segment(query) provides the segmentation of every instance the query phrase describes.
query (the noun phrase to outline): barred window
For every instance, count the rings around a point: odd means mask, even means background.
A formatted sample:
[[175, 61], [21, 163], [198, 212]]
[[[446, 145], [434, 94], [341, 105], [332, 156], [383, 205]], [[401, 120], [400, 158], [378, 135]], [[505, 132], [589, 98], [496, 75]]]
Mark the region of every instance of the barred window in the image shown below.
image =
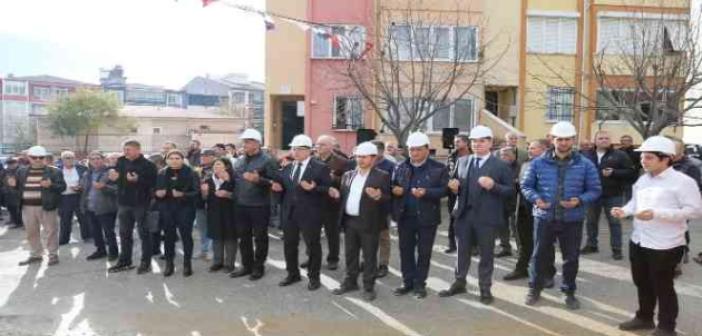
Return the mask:
[[565, 88], [551, 87], [548, 92], [548, 102], [546, 119], [549, 121], [572, 121], [573, 115], [574, 96], [575, 92], [573, 88]]

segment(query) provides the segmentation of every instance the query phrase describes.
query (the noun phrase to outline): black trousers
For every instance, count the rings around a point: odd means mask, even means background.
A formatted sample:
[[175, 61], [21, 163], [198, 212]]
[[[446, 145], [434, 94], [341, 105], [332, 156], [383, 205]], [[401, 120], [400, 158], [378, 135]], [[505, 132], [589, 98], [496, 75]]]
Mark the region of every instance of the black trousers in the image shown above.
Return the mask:
[[254, 207], [238, 206], [235, 213], [237, 214], [236, 225], [242, 262], [244, 268], [250, 270], [263, 272], [265, 262], [267, 258], [269, 241], [268, 232], [268, 228], [270, 216], [270, 207], [266, 206]]
[[164, 247], [165, 252], [164, 255], [167, 260], [172, 260], [175, 255], [175, 245], [179, 235], [183, 246], [184, 260], [191, 260], [193, 251], [193, 241], [192, 234], [196, 208], [192, 205], [188, 205], [172, 202], [164, 205], [164, 210], [159, 213], [165, 219], [163, 220], [165, 236]]
[[146, 224], [146, 207], [120, 206], [118, 212], [120, 244], [120, 258], [118, 262], [131, 265], [132, 264], [133, 232], [136, 225], [141, 243], [141, 263], [150, 263], [152, 254], [152, 235]]
[[59, 209], [60, 225], [59, 244], [61, 245], [69, 243], [71, 234], [74, 214], [77, 217], [80, 229], [81, 239], [85, 240], [91, 238], [91, 234], [89, 224], [85, 219], [84, 215], [80, 210], [80, 194], [71, 194], [69, 195], [61, 195], [61, 200]]
[[534, 221], [531, 212], [530, 205], [520, 204], [518, 215], [516, 219], [516, 224], [518, 252], [518, 260], [515, 267], [515, 271], [519, 272], [528, 273], [528, 268], [530, 259], [533, 252], [533, 227]]
[[448, 246], [452, 249], [456, 249], [456, 240], [455, 223], [455, 218], [451, 215], [456, 203], [457, 199], [457, 195], [450, 194], [448, 198], [448, 215], [449, 220], [448, 237]]
[[326, 259], [328, 263], [339, 263], [340, 245], [340, 232], [338, 220], [339, 206], [333, 203], [328, 209], [324, 209], [322, 213], [322, 223], [327, 240], [328, 250], [327, 258]]
[[7, 207], [10, 217], [10, 219], [14, 225], [19, 226], [23, 226], [22, 217], [22, 213], [20, 208], [19, 205], [12, 204], [12, 205], [8, 204]]
[[655, 307], [658, 303], [658, 328], [671, 331], [675, 330], [677, 317], [679, 311], [677, 295], [674, 288], [674, 270], [684, 251], [684, 246], [677, 247], [669, 250], [655, 250], [642, 247], [630, 241], [629, 247], [630, 251], [629, 255], [633, 280], [638, 292], [639, 309], [636, 313], [637, 318], [647, 321], [653, 321]]
[[430, 266], [431, 256], [437, 229], [435, 225], [422, 225], [417, 217], [404, 217], [398, 222], [399, 243], [402, 275], [404, 286], [411, 288], [425, 288]]
[[321, 242], [321, 223], [309, 223], [299, 222], [293, 218], [289, 218], [285, 222], [283, 229], [284, 239], [284, 250], [286, 265], [286, 269], [289, 275], [296, 276], [300, 274], [298, 257], [299, 253], [298, 247], [301, 233], [309, 255], [308, 276], [309, 280], [319, 280], [320, 275], [322, 255]]
[[88, 211], [86, 214], [91, 225], [91, 230], [95, 246], [98, 252], [109, 253], [109, 255], [118, 255], [118, 250], [115, 229], [117, 213], [116, 212], [103, 214], [98, 215], [92, 211]]
[[379, 235], [377, 231], [369, 231], [362, 229], [364, 225], [358, 217], [346, 216], [344, 220], [344, 232], [346, 275], [344, 282], [349, 285], [353, 285], [357, 284], [357, 279], [361, 271], [359, 259], [362, 252], [363, 258], [363, 288], [371, 291], [374, 287], [378, 258], [377, 258], [379, 242]]

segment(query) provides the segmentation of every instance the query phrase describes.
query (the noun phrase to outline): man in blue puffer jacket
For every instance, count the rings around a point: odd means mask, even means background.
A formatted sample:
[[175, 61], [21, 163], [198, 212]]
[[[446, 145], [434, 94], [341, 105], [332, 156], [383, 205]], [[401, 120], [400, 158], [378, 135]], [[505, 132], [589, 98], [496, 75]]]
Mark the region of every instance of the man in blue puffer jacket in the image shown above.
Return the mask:
[[530, 289], [526, 299], [526, 305], [533, 305], [539, 300], [547, 268], [551, 260], [548, 256], [553, 255], [554, 243], [558, 239], [563, 257], [563, 279], [561, 289], [566, 295], [565, 305], [570, 309], [578, 309], [580, 305], [575, 296], [579, 257], [579, 248], [582, 236], [582, 226], [587, 206], [597, 200], [601, 193], [601, 186], [598, 172], [594, 163], [572, 149], [576, 134], [575, 126], [568, 122], [559, 122], [552, 127], [551, 131], [554, 141], [554, 149], [534, 161], [524, 175], [521, 184], [521, 189], [524, 196], [533, 206], [535, 243], [529, 270], [530, 279], [529, 283]]

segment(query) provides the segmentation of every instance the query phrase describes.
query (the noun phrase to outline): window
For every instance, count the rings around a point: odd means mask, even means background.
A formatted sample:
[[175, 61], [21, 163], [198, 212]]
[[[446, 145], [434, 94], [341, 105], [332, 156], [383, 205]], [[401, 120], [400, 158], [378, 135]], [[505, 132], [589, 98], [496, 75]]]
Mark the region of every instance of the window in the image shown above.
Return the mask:
[[4, 92], [2, 92], [6, 95], [11, 95], [22, 96], [26, 95], [27, 89], [27, 84], [26, 82], [16, 81], [5, 81], [4, 84]]
[[560, 54], [575, 54], [577, 41], [577, 18], [563, 17], [537, 16], [529, 16], [527, 26], [527, 51], [533, 53]]
[[[623, 114], [628, 113], [633, 113], [633, 107], [638, 107], [638, 111], [643, 112], [642, 120], [647, 120], [653, 106], [651, 98], [647, 94], [639, 93], [637, 97], [634, 90], [599, 90], [597, 94], [597, 121], [606, 121], [625, 120]], [[669, 107], [676, 110], [678, 104], [670, 94], [664, 94], [661, 92], [656, 96], [657, 103], [655, 104], [657, 109], [661, 110]]]
[[152, 134], [156, 135], [161, 134], [162, 129], [159, 127], [154, 127], [152, 130]]
[[461, 26], [457, 27], [447, 26], [421, 27], [413, 28], [407, 25], [397, 25], [390, 28], [391, 39], [392, 46], [389, 47], [393, 52], [393, 58], [400, 60], [408, 60], [412, 57], [417, 60], [424, 60], [428, 61], [433, 60], [456, 60], [464, 62], [476, 61], [478, 57], [478, 32], [477, 27], [471, 26]]
[[232, 105], [243, 105], [248, 103], [247, 95], [247, 91], [233, 91], [230, 93], [231, 99], [230, 101]]
[[68, 95], [69, 94], [69, 90], [66, 88], [52, 88], [52, 94], [54, 98], [60, 98]]
[[627, 17], [600, 17], [598, 23], [599, 27], [598, 36], [598, 52], [604, 52], [608, 54], [620, 54], [645, 53], [660, 50], [673, 51], [682, 49], [687, 28], [687, 21], [677, 20], [665, 20], [661, 18]]
[[574, 93], [574, 88], [558, 88], [554, 87], [549, 89], [548, 94], [548, 102], [546, 119], [549, 121], [572, 121], [573, 115]]
[[126, 96], [127, 101], [132, 102], [142, 103], [165, 104], [165, 96], [164, 92], [160, 91], [155, 91], [136, 89], [132, 89], [127, 91]]
[[451, 106], [447, 106], [439, 109], [431, 118], [427, 128], [432, 131], [438, 132], [445, 128], [459, 128], [461, 132], [466, 132], [470, 130], [473, 125], [473, 99], [462, 99], [457, 101]]
[[175, 93], [171, 93], [167, 94], [167, 106], [182, 106], [183, 104], [183, 97], [181, 94]]
[[322, 30], [313, 33], [313, 47], [312, 54], [313, 58], [350, 58], [361, 53], [365, 47], [365, 38], [366, 32], [364, 27], [351, 25], [335, 25], [328, 28], [322, 28]]
[[334, 104], [334, 112], [332, 129], [347, 129], [351, 130], [361, 128], [363, 127], [363, 111], [361, 99], [360, 97], [335, 97]]
[[33, 97], [37, 99], [45, 100], [49, 100], [51, 97], [51, 92], [50, 88], [46, 87], [38, 87], [38, 86], [33, 88]]

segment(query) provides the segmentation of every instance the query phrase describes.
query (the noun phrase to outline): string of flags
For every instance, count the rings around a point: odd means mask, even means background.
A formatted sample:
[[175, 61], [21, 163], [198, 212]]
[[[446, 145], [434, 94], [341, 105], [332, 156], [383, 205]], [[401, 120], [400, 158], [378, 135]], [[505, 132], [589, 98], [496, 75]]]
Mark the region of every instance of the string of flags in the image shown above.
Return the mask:
[[[342, 49], [342, 43], [344, 47], [357, 48], [361, 47], [354, 44], [356, 43], [351, 37], [347, 35], [348, 31], [341, 34], [333, 30], [331, 25], [309, 21], [280, 14], [261, 10], [245, 5], [238, 3], [233, 3], [227, 0], [201, 0], [203, 7], [207, 7], [215, 3], [219, 3], [225, 6], [249, 13], [259, 15], [262, 19], [265, 25], [267, 31], [276, 30], [276, 20], [284, 21], [291, 24], [306, 32], [309, 31], [321, 37], [329, 40], [333, 48]], [[374, 48], [373, 44], [366, 41], [359, 58], [363, 58]]]

